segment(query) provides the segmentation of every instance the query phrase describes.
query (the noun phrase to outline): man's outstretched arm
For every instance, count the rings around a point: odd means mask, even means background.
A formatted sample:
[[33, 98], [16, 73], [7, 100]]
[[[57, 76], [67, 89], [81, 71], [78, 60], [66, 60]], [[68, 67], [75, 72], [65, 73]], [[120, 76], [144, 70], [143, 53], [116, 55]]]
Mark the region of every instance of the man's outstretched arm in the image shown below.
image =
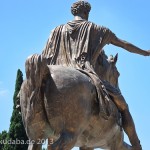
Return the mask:
[[111, 43], [112, 44], [116, 46], [118, 46], [130, 52], [138, 54], [145, 56], [150, 56], [150, 50], [146, 51], [147, 50], [143, 50], [132, 44], [126, 41], [120, 39], [115, 36], [112, 40]]

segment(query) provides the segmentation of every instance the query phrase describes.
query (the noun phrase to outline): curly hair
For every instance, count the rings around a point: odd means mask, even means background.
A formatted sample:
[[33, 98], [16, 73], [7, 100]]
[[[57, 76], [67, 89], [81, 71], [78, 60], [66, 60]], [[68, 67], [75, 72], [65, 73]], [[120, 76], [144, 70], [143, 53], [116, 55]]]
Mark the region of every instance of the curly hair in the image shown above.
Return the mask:
[[84, 11], [86, 11], [88, 14], [90, 12], [91, 8], [90, 2], [89, 4], [88, 2], [83, 0], [79, 0], [78, 2], [73, 3], [73, 5], [71, 7], [71, 12], [74, 16], [79, 14]]

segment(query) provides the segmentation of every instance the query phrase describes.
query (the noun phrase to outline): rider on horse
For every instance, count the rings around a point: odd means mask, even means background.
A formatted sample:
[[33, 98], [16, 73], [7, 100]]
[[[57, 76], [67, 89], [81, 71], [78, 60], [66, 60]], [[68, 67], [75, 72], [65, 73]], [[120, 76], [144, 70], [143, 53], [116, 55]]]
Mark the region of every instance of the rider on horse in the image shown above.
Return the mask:
[[[89, 13], [91, 9], [91, 5], [85, 1], [80, 1], [73, 3], [71, 11], [74, 16], [74, 20], [67, 23], [67, 24], [56, 27], [52, 32], [45, 47], [41, 56], [34, 55], [34, 62], [38, 61], [37, 62], [37, 67], [40, 60], [43, 64], [42, 66], [44, 69], [44, 64], [53, 65], [61, 65], [73, 67], [88, 75], [92, 80], [96, 87], [98, 97], [101, 107], [100, 111], [103, 111], [103, 113], [106, 118], [109, 117], [109, 112], [107, 108], [107, 100], [111, 97], [114, 102], [119, 110], [122, 116], [123, 129], [127, 134], [132, 145], [134, 150], [140, 150], [142, 149], [137, 135], [134, 123], [132, 118], [127, 104], [119, 89], [114, 87], [107, 82], [102, 81], [95, 71], [97, 70], [96, 65], [97, 59], [102, 51], [103, 47], [107, 44], [112, 44], [121, 47], [130, 52], [140, 54], [146, 56], [150, 56], [150, 51], [141, 50], [141, 49], [137, 47], [132, 44], [118, 38], [112, 31], [107, 28], [100, 26], [88, 21]], [[35, 86], [40, 85], [40, 82], [42, 82], [43, 76], [40, 76], [40, 79], [38, 81], [34, 82]], [[102, 101], [101, 95], [103, 95], [105, 100]], [[26, 68], [27, 76], [28, 78], [28, 68]]]

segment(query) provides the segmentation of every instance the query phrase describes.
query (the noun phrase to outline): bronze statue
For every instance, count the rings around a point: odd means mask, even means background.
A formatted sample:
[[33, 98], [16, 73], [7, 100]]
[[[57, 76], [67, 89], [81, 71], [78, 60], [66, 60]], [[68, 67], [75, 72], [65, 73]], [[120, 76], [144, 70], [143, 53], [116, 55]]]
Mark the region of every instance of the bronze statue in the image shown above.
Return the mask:
[[[125, 101], [118, 86], [118, 78], [119, 74], [115, 66], [116, 58], [111, 57], [108, 61], [102, 49], [107, 44], [112, 44], [121, 47], [130, 52], [146, 56], [150, 56], [150, 51], [146, 51], [139, 48], [130, 43], [120, 39], [111, 31], [107, 28], [100, 26], [88, 21], [88, 17], [91, 7], [89, 3], [85, 1], [79, 1], [72, 4], [71, 11], [74, 16], [74, 20], [67, 23], [67, 24], [56, 27], [52, 32], [50, 37], [41, 55], [36, 54], [28, 58], [26, 62], [26, 74], [27, 78], [24, 82], [21, 89], [20, 94], [22, 116], [27, 134], [30, 139], [36, 141], [36, 143], [30, 145], [28, 150], [39, 150], [41, 145], [38, 144], [38, 139], [52, 138], [56, 141], [52, 146], [52, 150], [62, 149], [63, 150], [69, 150], [75, 146], [83, 147], [80, 149], [85, 149], [98, 147], [103, 148], [108, 148], [111, 150], [142, 150], [128, 106]], [[122, 132], [120, 129], [121, 125], [128, 136], [132, 147], [123, 142]], [[120, 122], [120, 115], [121, 113], [122, 125]]]
[[[95, 87], [94, 83], [89, 76], [74, 68], [58, 65], [48, 65], [47, 70], [46, 71], [51, 73], [45, 75], [42, 85], [33, 89], [34, 85], [39, 83], [39, 80], [43, 73], [39, 76], [35, 76], [36, 72], [41, 72], [44, 68], [44, 65], [42, 68], [43, 59], [41, 59], [41, 55], [33, 55], [27, 59], [26, 65], [27, 73], [27, 79], [23, 83], [20, 92], [20, 99], [22, 116], [25, 128], [30, 141], [34, 142], [29, 144], [28, 150], [41, 150], [41, 140], [48, 138], [52, 139], [56, 142], [49, 147], [53, 150], [69, 150], [76, 146], [86, 150], [92, 149], [98, 147], [106, 149], [114, 150], [132, 150], [130, 146], [126, 144], [123, 140], [123, 131], [121, 130], [122, 126], [120, 113], [115, 105], [111, 99], [108, 105], [110, 113], [109, 119], [104, 118], [100, 110], [99, 103], [97, 99], [97, 91]], [[98, 58], [97, 65], [97, 72], [102, 73], [98, 76], [105, 77], [104, 80], [110, 82], [113, 86], [117, 87], [118, 80], [119, 74], [115, 65], [117, 60], [117, 55], [112, 59], [107, 59], [105, 54], [101, 53]], [[42, 70], [38, 71], [40, 67]]]

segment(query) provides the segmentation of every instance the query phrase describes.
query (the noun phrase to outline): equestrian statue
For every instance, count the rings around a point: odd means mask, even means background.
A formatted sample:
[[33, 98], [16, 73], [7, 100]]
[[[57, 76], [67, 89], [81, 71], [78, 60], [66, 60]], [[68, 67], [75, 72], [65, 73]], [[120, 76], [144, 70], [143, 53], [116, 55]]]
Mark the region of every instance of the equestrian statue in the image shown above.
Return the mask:
[[[29, 144], [28, 150], [41, 150], [42, 144], [38, 142], [44, 139], [53, 139], [53, 144], [49, 145], [49, 149], [54, 150], [70, 150], [75, 146], [80, 147], [80, 150], [92, 150], [95, 148], [99, 148], [113, 150], [143, 150], [137, 134], [134, 122], [130, 113], [129, 108], [119, 88], [118, 83], [119, 72], [116, 67], [117, 55], [114, 58], [113, 56], [107, 57], [103, 49], [105, 45], [110, 44], [120, 47], [130, 52], [146, 56], [150, 56], [150, 51], [143, 50], [132, 44], [117, 37], [110, 29], [93, 23], [88, 20], [89, 14], [91, 7], [88, 1], [80, 0], [72, 4], [71, 12], [74, 16], [74, 20], [62, 25], [58, 26], [52, 31], [44, 49], [41, 54], [34, 54], [28, 57], [25, 64], [26, 78], [23, 83], [19, 94], [20, 100], [21, 112], [24, 125], [28, 138], [33, 142]], [[131, 145], [124, 142], [123, 131], [127, 134]]]

